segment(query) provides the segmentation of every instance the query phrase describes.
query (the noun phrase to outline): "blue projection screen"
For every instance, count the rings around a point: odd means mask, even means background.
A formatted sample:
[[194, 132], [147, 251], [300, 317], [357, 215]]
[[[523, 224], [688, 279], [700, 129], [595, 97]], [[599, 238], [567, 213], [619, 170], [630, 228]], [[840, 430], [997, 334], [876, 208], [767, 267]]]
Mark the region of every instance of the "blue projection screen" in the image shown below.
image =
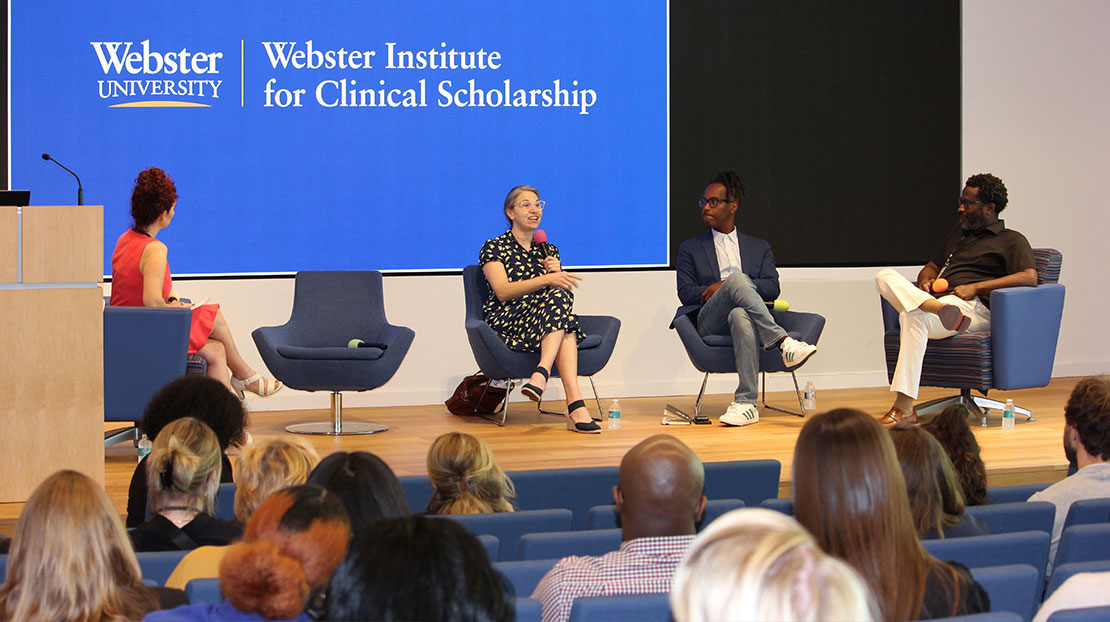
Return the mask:
[[77, 2], [10, 0], [10, 187], [31, 190], [33, 205], [76, 203], [76, 181], [40, 155], [45, 151], [82, 176], [86, 203], [105, 205], [105, 273], [116, 237], [130, 226], [129, 199], [135, 175], [148, 166], [162, 167], [175, 179], [180, 196], [173, 224], [159, 236], [169, 247], [174, 275], [288, 273], [304, 269], [454, 270], [475, 262], [482, 242], [506, 231], [501, 205], [507, 190], [518, 184], [536, 185], [547, 204], [542, 225], [569, 266], [664, 266], [668, 264], [667, 159], [667, 2], [587, 2], [287, 1]]

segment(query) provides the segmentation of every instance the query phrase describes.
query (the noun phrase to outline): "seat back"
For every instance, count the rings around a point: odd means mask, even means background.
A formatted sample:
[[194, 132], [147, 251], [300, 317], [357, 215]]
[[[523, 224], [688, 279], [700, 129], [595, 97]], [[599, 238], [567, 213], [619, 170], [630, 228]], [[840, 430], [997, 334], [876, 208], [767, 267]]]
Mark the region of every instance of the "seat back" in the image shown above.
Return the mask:
[[1037, 248], [1033, 250], [1034, 259], [1038, 276], [1038, 285], [1049, 283], [1058, 283], [1062, 264], [1062, 253], [1056, 249], [1050, 248]]
[[1034, 484], [1029, 484], [1006, 486], [987, 487], [987, 493], [988, 499], [994, 504], [1002, 504], [1006, 503], [1027, 501], [1034, 493], [1039, 492], [1052, 484], [1049, 483], [1038, 483]]
[[104, 415], [106, 421], [140, 421], [146, 406], [155, 393], [171, 381], [186, 374], [186, 364], [191, 318], [191, 310], [180, 308], [153, 308], [114, 306], [106, 306], [103, 313], [104, 367]]
[[1055, 517], [1055, 505], [1045, 502], [1014, 502], [965, 507], [965, 511], [967, 515], [979, 518], [985, 522], [991, 534], [1011, 533], [1025, 531], [1042, 531], [1051, 533]]
[[794, 502], [792, 498], [769, 498], [760, 503], [760, 507], [777, 511], [790, 516], [794, 516]]
[[569, 618], [570, 622], [608, 622], [614, 620], [634, 620], [638, 622], [671, 622], [671, 613], [668, 594], [633, 594], [625, 595], [582, 597], [574, 599]]
[[155, 581], [159, 586], [163, 585], [183, 558], [190, 551], [186, 550], [171, 551], [141, 552], [136, 553], [143, 579]]
[[480, 535], [476, 537], [482, 545], [491, 561], [497, 560], [499, 556], [500, 544], [497, 537], [490, 535]]
[[424, 512], [427, 507], [433, 493], [434, 489], [426, 475], [414, 475], [412, 476], [402, 476], [398, 478], [400, 482], [410, 509], [413, 514], [419, 514]]
[[472, 320], [484, 322], [483, 311], [483, 305], [488, 296], [488, 285], [480, 265], [466, 265], [463, 270], [463, 277], [465, 308], [465, 317], [468, 322]]
[[1007, 611], [995, 611], [983, 613], [941, 618], [934, 618], [931, 622], [1022, 622], [1023, 618], [1019, 615], [1015, 613]]
[[213, 516], [218, 519], [229, 520], [236, 520], [234, 509], [234, 502], [236, 491], [236, 484], [232, 481], [219, 484], [214, 510]]
[[501, 572], [513, 587], [516, 597], [528, 597], [533, 593], [540, 580], [547, 574], [557, 562], [557, 559], [543, 559], [539, 560], [518, 560], [493, 563], [494, 568]]
[[1049, 533], [1038, 531], [1025, 532], [947, 539], [923, 540], [922, 544], [927, 551], [938, 560], [959, 562], [969, 567], [1001, 566], [1015, 564], [1026, 564], [1038, 570], [1038, 585], [1043, 585], [1045, 568], [1047, 564], [1050, 538]]
[[1047, 600], [1057, 588], [1061, 585], [1068, 579], [1076, 574], [1088, 572], [1110, 572], [1110, 560], [1102, 561], [1065, 563], [1054, 566], [1048, 585], [1045, 591], [1044, 599]]
[[1110, 619], [1110, 606], [1060, 610], [1055, 612], [1047, 618], [1047, 622], [1104, 622]]
[[778, 496], [781, 471], [781, 463], [777, 460], [742, 460], [704, 463], [705, 476], [704, 493], [709, 499], [740, 499], [748, 507], [758, 506], [763, 500]]
[[1076, 525], [1089, 524], [1110, 523], [1110, 498], [1103, 498], [1099, 499], [1087, 499], [1074, 502], [1069, 509], [1064, 524], [1064, 529]]
[[1101, 523], [1097, 524], [1075, 525], [1064, 529], [1060, 537], [1055, 559], [1053, 565], [1080, 562], [1089, 562], [1110, 560], [1110, 523]]
[[1037, 583], [1040, 575], [1035, 568], [1026, 564], [1016, 564], [1012, 565], [971, 568], [972, 577], [988, 592], [991, 611], [1008, 611], [1020, 615], [1022, 619], [1027, 621], [1031, 619], [1039, 602], [1038, 595], [1042, 586]]
[[523, 535], [529, 533], [570, 531], [573, 516], [571, 510], [561, 509], [549, 509], [547, 510], [529, 510], [489, 514], [445, 515], [440, 518], [458, 521], [476, 535], [488, 535], [495, 536], [499, 542], [499, 556], [490, 560], [509, 561], [515, 558], [518, 542]]
[[542, 615], [542, 606], [540, 602], [527, 597], [518, 597], [514, 599], [515, 611], [514, 621], [518, 622], [540, 622]]
[[188, 581], [184, 590], [187, 598], [190, 604], [207, 603], [216, 604], [221, 602], [223, 598], [218, 578], [200, 578]]
[[[590, 508], [588, 516], [586, 529], [592, 530], [617, 528], [621, 526], [615, 505], [600, 505]], [[730, 511], [745, 507], [744, 502], [738, 499], [717, 499], [707, 501], [702, 519], [697, 525], [698, 532], [705, 529], [712, 521]]]
[[515, 487], [517, 495], [515, 502], [516, 507], [521, 510], [561, 508], [569, 509], [573, 514], [572, 529], [585, 529], [588, 518], [589, 508], [610, 503], [613, 499], [613, 486], [617, 484], [618, 466], [594, 467], [516, 471], [507, 473]]
[[618, 549], [622, 541], [621, 529], [610, 529], [608, 530], [587, 530], [563, 532], [524, 534], [518, 542], [517, 559], [524, 560], [559, 559], [572, 555], [601, 555]]
[[360, 338], [367, 342], [377, 341], [387, 322], [384, 305], [381, 273], [377, 271], [301, 271], [296, 274], [293, 306], [288, 324], [291, 345], [306, 347], [345, 347], [351, 338]]

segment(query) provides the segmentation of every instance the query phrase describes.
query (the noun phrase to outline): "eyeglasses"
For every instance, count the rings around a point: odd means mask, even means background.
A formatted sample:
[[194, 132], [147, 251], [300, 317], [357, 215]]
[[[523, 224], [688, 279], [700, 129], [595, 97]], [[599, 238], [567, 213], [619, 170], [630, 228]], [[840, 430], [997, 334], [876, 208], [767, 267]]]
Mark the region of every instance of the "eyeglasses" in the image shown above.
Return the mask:
[[532, 202], [530, 200], [527, 200], [514, 204], [514, 207], [520, 207], [526, 210], [532, 209], [533, 207], [541, 211], [545, 208], [546, 202], [541, 200], [540, 201]]
[[966, 208], [975, 205], [984, 205], [985, 203], [981, 201], [971, 201], [965, 200], [961, 198], [958, 202], [959, 206]]
[[701, 209], [708, 206], [713, 209], [717, 208], [721, 204], [726, 204], [731, 202], [730, 200], [713, 197], [707, 199], [703, 197], [698, 200], [698, 204]]

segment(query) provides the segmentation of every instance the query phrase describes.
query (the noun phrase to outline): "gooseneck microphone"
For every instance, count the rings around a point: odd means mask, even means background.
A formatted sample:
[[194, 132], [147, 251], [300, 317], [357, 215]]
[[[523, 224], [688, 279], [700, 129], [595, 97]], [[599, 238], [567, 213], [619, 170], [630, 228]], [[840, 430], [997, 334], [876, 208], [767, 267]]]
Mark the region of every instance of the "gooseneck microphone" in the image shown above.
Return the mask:
[[538, 229], [533, 232], [533, 243], [538, 245], [545, 258], [551, 255], [550, 250], [550, 246], [548, 243], [548, 238], [545, 231]]
[[83, 205], [83, 188], [79, 176], [71, 170], [53, 158], [48, 153], [42, 153], [42, 159], [53, 162], [66, 171], [73, 175], [77, 181], [78, 185], [78, 198], [77, 205]]

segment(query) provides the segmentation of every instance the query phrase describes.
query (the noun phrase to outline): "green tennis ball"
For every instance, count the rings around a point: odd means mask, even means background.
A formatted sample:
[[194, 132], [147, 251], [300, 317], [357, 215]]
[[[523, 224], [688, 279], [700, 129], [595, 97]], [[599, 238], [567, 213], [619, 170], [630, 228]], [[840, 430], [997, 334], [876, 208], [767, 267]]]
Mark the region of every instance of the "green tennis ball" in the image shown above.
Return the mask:
[[358, 338], [354, 338], [349, 341], [347, 345], [348, 348], [356, 348], [365, 343], [364, 341]]

